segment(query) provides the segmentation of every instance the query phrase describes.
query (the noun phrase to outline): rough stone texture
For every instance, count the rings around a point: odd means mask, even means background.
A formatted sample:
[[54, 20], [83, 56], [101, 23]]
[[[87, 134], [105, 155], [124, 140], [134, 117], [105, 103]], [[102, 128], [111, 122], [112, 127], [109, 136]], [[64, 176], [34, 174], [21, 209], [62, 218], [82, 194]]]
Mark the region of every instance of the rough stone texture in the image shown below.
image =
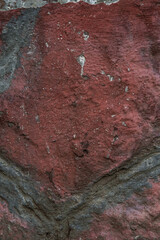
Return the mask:
[[30, 38], [31, 37], [34, 25], [34, 19], [35, 19], [38, 12], [38, 10], [32, 10], [32, 9], [29, 11], [24, 11], [22, 15], [17, 18], [19, 19], [12, 18], [9, 22], [3, 29], [2, 33], [1, 34], [1, 38], [2, 42], [7, 43], [7, 44], [2, 45], [1, 51], [0, 62], [0, 80], [1, 78], [0, 87], [0, 93], [2, 93], [9, 88], [9, 87], [14, 76], [15, 70], [19, 67], [21, 54], [20, 49], [23, 48], [29, 44]]
[[160, 4], [158, 0], [152, 1], [121, 0], [114, 4], [107, 5], [103, 3], [94, 6], [81, 2], [62, 5], [50, 3], [42, 7], [42, 1], [35, 1], [31, 9], [31, 1], [26, 1], [24, 5], [19, 1], [1, 1], [1, 9], [7, 10], [10, 2], [12, 8], [24, 7], [29, 9], [20, 9], [0, 12], [0, 157], [0, 239], [25, 239], [84, 240], [149, 239], [160, 240], [160, 188], [159, 184], [160, 166], [160, 84], [159, 80], [160, 60]]
[[[41, 7], [49, 3], [58, 3], [63, 4], [72, 2], [76, 3], [81, 1], [79, 0], [0, 0], [0, 10], [7, 10], [21, 8], [36, 8]], [[92, 5], [98, 4], [101, 3], [105, 3], [106, 5], [110, 5], [114, 3], [116, 3], [120, 0], [81, 0], [88, 3]]]

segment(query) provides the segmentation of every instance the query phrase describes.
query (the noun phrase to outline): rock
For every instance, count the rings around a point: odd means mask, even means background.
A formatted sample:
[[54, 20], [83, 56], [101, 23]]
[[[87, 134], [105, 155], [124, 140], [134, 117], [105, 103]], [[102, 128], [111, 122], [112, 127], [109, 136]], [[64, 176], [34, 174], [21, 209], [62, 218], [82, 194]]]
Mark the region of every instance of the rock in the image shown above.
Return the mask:
[[[159, 228], [159, 217], [160, 211], [158, 178], [160, 174], [160, 142], [159, 138], [160, 120], [159, 64], [160, 60], [159, 27], [159, 1], [138, 1], [120, 0], [90, 5], [83, 2], [63, 4], [35, 0], [32, 7], [32, 1], [2, 1], [0, 16], [0, 154], [0, 205], [1, 211], [0, 220], [2, 228], [0, 232], [0, 239], [38, 239], [86, 239], [153, 239], [158, 240], [160, 235]], [[9, 6], [17, 9], [9, 11]]]

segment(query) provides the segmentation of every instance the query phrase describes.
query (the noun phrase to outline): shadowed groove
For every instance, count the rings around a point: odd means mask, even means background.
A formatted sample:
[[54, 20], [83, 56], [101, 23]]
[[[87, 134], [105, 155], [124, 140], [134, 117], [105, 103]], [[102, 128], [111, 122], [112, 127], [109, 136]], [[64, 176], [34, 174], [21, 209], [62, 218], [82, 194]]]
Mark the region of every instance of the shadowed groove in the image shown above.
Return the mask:
[[133, 194], [146, 188], [150, 188], [151, 186], [148, 179], [156, 179], [160, 174], [160, 152], [155, 152], [142, 158], [130, 159], [130, 161], [115, 169], [110, 173], [105, 175], [90, 185], [81, 193], [74, 194], [64, 202], [55, 202], [54, 199], [49, 199], [45, 192], [41, 192], [39, 184], [22, 169], [3, 157], [0, 157], [0, 199], [6, 200], [10, 211], [31, 224], [34, 225], [38, 232], [40, 231], [43, 237], [46, 232], [50, 232], [59, 239], [65, 240], [69, 231], [73, 236], [77, 232], [87, 230], [92, 220], [92, 215], [103, 213], [105, 210], [125, 201], [130, 198]]

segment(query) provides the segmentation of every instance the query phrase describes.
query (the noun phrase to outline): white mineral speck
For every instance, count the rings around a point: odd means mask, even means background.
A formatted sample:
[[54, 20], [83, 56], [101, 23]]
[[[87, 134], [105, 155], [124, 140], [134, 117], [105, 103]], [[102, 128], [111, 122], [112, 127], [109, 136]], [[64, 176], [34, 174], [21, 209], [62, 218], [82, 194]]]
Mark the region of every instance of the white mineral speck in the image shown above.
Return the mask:
[[89, 37], [89, 33], [85, 31], [83, 33], [84, 40], [87, 41]]
[[80, 55], [77, 60], [78, 62], [81, 66], [81, 77], [83, 74], [83, 70], [86, 59], [85, 58], [83, 55]]
[[128, 92], [129, 89], [127, 85], [125, 88], [125, 92]]

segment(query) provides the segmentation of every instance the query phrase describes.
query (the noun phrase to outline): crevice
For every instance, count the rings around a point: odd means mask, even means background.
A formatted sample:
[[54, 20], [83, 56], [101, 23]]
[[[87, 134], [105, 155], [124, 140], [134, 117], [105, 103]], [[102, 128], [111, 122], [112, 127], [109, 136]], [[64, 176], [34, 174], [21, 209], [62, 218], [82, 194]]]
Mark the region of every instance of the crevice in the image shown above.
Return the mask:
[[[41, 192], [35, 181], [19, 167], [15, 166], [12, 162], [7, 160], [3, 157], [0, 157], [0, 165], [1, 171], [0, 175], [1, 179], [0, 194], [0, 202], [6, 202], [11, 212], [33, 225], [37, 231], [41, 231], [45, 235], [47, 231], [52, 234], [57, 239], [66, 239], [80, 231], [87, 229], [92, 221], [93, 214], [99, 214], [103, 212], [107, 209], [125, 201], [131, 197], [133, 193], [140, 192], [145, 188], [151, 187], [151, 186], [148, 180], [152, 178], [156, 180], [160, 173], [160, 152], [155, 151], [151, 154], [148, 154], [144, 157], [138, 157], [131, 159], [121, 166], [113, 170], [108, 174], [105, 175], [87, 187], [80, 193], [74, 194], [64, 202], [59, 201], [55, 204], [54, 200], [49, 199], [45, 192]], [[63, 225], [64, 229], [60, 230]]]

